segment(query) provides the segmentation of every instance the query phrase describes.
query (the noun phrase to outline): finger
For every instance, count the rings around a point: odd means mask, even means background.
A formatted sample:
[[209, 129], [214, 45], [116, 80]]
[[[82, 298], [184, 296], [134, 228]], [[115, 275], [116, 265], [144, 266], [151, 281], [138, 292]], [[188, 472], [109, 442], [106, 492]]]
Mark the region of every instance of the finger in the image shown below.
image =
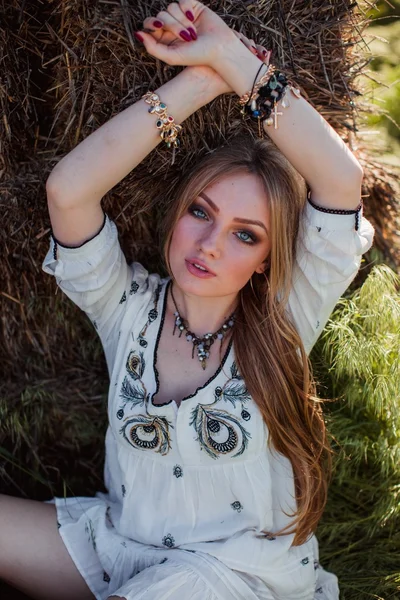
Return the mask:
[[197, 34], [192, 22], [183, 14], [178, 4], [176, 3], [172, 3], [167, 6], [168, 11], [162, 11], [158, 13], [158, 19], [164, 22], [164, 28], [170, 31], [185, 41], [189, 41], [197, 39]]
[[271, 50], [266, 50], [266, 48], [265, 47], [261, 45], [257, 45], [257, 49], [258, 53], [260, 59], [267, 64], [269, 64], [270, 59], [272, 52]]
[[241, 40], [243, 44], [254, 54], [258, 56], [258, 54], [257, 50], [255, 46], [252, 42], [252, 40], [250, 40], [245, 36], [242, 33], [241, 36]]
[[194, 5], [200, 3], [198, 2], [194, 2], [194, 3], [190, 0], [178, 0], [179, 7], [182, 12], [189, 20], [192, 24], [195, 20], [197, 11]]
[[162, 42], [158, 42], [152, 35], [141, 30], [135, 33], [136, 39], [139, 35], [144, 46], [149, 54], [162, 61], [169, 65], [174, 66], [182, 65], [184, 63], [179, 62], [179, 54], [177, 54], [174, 47], [166, 44]]
[[156, 40], [159, 40], [163, 35], [163, 30], [164, 24], [161, 20], [156, 17], [147, 17], [143, 22], [143, 30], [148, 33], [151, 33]]

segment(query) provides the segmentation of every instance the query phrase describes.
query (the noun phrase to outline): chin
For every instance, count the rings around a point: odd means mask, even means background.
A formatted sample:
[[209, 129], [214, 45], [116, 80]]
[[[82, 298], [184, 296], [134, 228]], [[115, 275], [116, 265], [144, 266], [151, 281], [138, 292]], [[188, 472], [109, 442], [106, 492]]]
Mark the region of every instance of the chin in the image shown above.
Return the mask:
[[173, 278], [178, 286], [184, 293], [199, 296], [216, 296], [221, 294], [216, 293], [218, 289], [215, 282], [216, 277], [205, 279], [197, 278], [187, 271], [186, 267], [183, 269], [172, 269]]

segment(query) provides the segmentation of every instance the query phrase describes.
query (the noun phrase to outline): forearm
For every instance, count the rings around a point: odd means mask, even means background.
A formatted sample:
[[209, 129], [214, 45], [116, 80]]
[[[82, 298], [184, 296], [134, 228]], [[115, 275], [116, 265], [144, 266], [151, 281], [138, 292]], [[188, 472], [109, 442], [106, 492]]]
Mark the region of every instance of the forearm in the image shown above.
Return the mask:
[[[347, 191], [360, 186], [362, 178], [362, 169], [354, 155], [335, 131], [328, 123], [303, 97], [297, 98], [288, 91], [290, 106], [284, 109], [278, 102], [278, 109], [282, 115], [278, 117], [278, 128], [264, 124], [264, 130], [291, 163], [305, 179], [316, 196], [324, 197], [325, 206], [335, 208], [356, 208], [346, 204], [346, 197], [340, 198], [340, 191], [345, 196]], [[221, 53], [214, 68], [240, 96], [252, 88], [254, 80], [261, 63], [259, 59], [254, 55], [238, 40], [228, 52]], [[267, 70], [264, 66], [258, 78]], [[347, 201], [354, 203], [354, 198]], [[330, 190], [336, 190], [333, 195]]]
[[[86, 138], [58, 163], [51, 173], [46, 186], [53, 196], [65, 203], [82, 204], [94, 198], [98, 201], [145, 158], [162, 141], [156, 126], [156, 115], [148, 113], [150, 105], [141, 99], [109, 120]], [[168, 114], [173, 116], [178, 125], [187, 118], [218, 95], [213, 89], [206, 77], [193, 73], [193, 69], [186, 69], [155, 91], [168, 108]]]

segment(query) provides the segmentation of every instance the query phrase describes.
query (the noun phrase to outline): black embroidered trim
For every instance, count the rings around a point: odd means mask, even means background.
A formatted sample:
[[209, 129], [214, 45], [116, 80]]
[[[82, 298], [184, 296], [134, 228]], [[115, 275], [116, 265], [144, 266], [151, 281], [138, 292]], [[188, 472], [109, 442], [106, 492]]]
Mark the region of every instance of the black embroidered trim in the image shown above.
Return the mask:
[[[172, 399], [162, 404], [153, 404], [153, 399], [157, 394], [159, 390], [159, 374], [156, 365], [159, 342], [164, 324], [166, 309], [169, 287], [172, 281], [171, 279], [167, 282], [166, 286], [163, 304], [162, 315], [154, 351], [153, 362], [153, 368], [156, 381], [156, 389], [151, 398], [151, 406], [165, 406], [170, 404], [174, 401]], [[233, 339], [231, 338], [220, 366], [217, 370], [203, 385], [198, 387], [193, 393], [181, 399], [182, 402], [193, 397], [201, 390], [208, 386], [219, 374], [223, 368], [231, 350]]]
[[102, 231], [103, 230], [106, 223], [107, 216], [105, 212], [103, 211], [104, 218], [103, 223], [100, 230], [93, 236], [78, 246], [70, 246], [62, 244], [56, 239], [53, 233], [53, 230], [51, 230], [51, 236], [53, 240], [54, 244], [53, 253], [53, 257], [56, 261], [57, 259], [57, 246], [61, 246], [63, 248], [71, 249], [80, 248], [90, 241], [97, 237]]
[[363, 205], [362, 199], [356, 209], [335, 209], [325, 208], [317, 205], [312, 202], [309, 196], [308, 196], [307, 200], [315, 209], [325, 213], [346, 215], [349, 214], [355, 214], [355, 230], [357, 231], [359, 228], [360, 212]]

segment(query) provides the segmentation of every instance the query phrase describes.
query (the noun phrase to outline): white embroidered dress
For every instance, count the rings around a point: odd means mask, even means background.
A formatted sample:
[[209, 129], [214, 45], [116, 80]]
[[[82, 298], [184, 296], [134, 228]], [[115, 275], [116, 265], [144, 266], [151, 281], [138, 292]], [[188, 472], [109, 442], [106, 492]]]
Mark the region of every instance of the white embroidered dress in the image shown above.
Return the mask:
[[[151, 402], [158, 389], [156, 362], [158, 341], [162, 330], [169, 279], [148, 273], [140, 263], [128, 265], [121, 249], [115, 224], [106, 216], [101, 232], [78, 248], [65, 248], [51, 239], [43, 270], [55, 276], [59, 286], [91, 319], [104, 348], [110, 379], [106, 441], [105, 482], [108, 493], [98, 493], [95, 497], [55, 498], [59, 531], [69, 553], [97, 600], [103, 600], [113, 594], [136, 600], [339, 600], [337, 577], [321, 568], [318, 561], [318, 545], [315, 536], [301, 546], [291, 547], [293, 536], [274, 537], [273, 533], [289, 522], [285, 514], [295, 507], [293, 473], [288, 459], [267, 448], [268, 430], [237, 369], [233, 344], [227, 349], [221, 367], [208, 382], [182, 401], [178, 409], [174, 400], [157, 406]], [[325, 214], [306, 202], [301, 224], [289, 307], [308, 354], [323, 328], [340, 296], [344, 293], [359, 269], [361, 257], [372, 245], [374, 229], [359, 211], [357, 231], [354, 215]], [[269, 539], [256, 537], [262, 529], [271, 532]]]

